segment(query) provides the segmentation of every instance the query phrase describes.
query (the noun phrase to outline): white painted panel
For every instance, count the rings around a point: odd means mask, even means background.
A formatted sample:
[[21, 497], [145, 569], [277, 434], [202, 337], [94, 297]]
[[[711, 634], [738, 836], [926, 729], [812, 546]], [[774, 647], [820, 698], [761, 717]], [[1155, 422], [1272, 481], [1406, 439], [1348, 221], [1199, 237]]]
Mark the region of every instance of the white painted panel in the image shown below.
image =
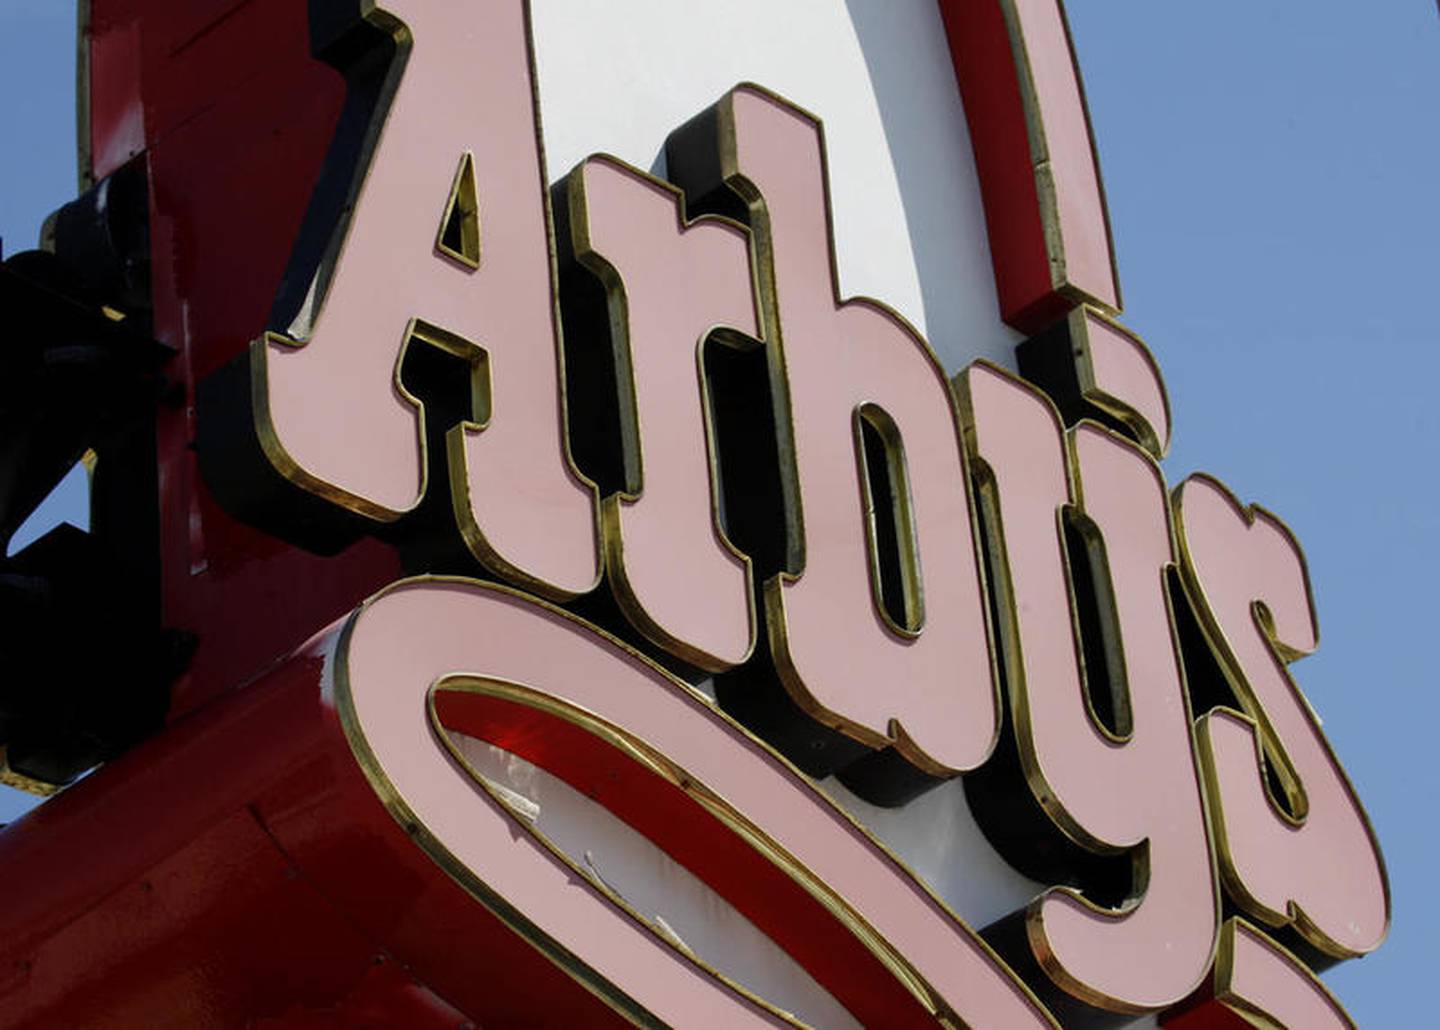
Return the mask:
[[842, 295], [868, 295], [895, 307], [925, 333], [951, 372], [982, 356], [1011, 367], [1017, 334], [1000, 323], [980, 197], [964, 116], [940, 16], [935, 0], [736, 0], [703, 4], [665, 0], [537, 0], [531, 7], [549, 176], [559, 178], [590, 153], [608, 152], [642, 168], [664, 171], [658, 162], [667, 133], [709, 106], [736, 83], [753, 80], [821, 117], [826, 130]]
[[449, 735], [471, 766], [499, 793], [512, 812], [548, 839], [588, 875], [609, 887], [667, 938], [769, 1002], [815, 1027], [859, 1027], [853, 1017], [782, 949], [722, 897], [642, 835], [571, 785], [509, 751], [454, 731]]
[[[952, 374], [980, 356], [1013, 369], [1013, 348], [1020, 336], [1000, 322], [981, 199], [965, 120], [938, 6], [933, 0], [731, 0], [719, 5], [671, 0], [534, 0], [532, 14], [546, 154], [550, 179], [558, 179], [590, 154], [604, 152], [663, 176], [666, 135], [745, 80], [768, 87], [822, 119], [826, 133], [841, 296], [867, 295], [893, 306], [923, 332]], [[897, 810], [865, 804], [831, 778], [822, 784], [975, 928], [1015, 911], [1044, 888], [1006, 865], [982, 837], [956, 780]], [[707, 946], [731, 962], [752, 945], [717, 934]], [[647, 878], [607, 860], [603, 874], [639, 883]], [[683, 892], [656, 901], [680, 910]]]

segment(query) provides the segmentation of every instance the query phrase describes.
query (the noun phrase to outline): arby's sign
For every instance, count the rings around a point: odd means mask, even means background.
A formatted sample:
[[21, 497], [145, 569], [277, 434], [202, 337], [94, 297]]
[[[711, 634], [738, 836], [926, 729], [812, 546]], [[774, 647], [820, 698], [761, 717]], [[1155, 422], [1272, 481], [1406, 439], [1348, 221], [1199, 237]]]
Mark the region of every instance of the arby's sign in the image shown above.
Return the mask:
[[[672, 133], [654, 172], [601, 153], [568, 170], [546, 168], [527, 3], [310, 2], [311, 49], [346, 77], [348, 97], [268, 322], [245, 351], [200, 379], [196, 417], [200, 469], [222, 508], [266, 535], [323, 555], [372, 537], [401, 548], [405, 575], [261, 676], [303, 742], [343, 770], [310, 809], [282, 768], [254, 773], [256, 816], [308, 879], [334, 878], [334, 903], [362, 906], [365, 889], [314, 827], [353, 817], [353, 842], [392, 838], [370, 886], [420, 898], [402, 931], [377, 914], [359, 919], [461, 1013], [504, 1021], [553, 992], [554, 1010], [535, 1017], [699, 1026], [793, 1023], [801, 1014], [698, 952], [542, 829], [477, 767], [464, 739], [503, 749], [585, 795], [722, 897], [861, 1025], [1088, 1026], [1157, 1016], [1169, 1026], [1220, 1026], [1235, 1014], [1288, 1026], [1349, 1025], [1315, 973], [1380, 946], [1391, 918], [1386, 869], [1362, 806], [1288, 667], [1319, 640], [1300, 544], [1281, 521], [1204, 474], [1168, 485], [1160, 466], [1174, 428], [1156, 359], [1119, 320], [1120, 290], [1084, 103], [1058, 0], [940, 0], [982, 185], [1001, 318], [1022, 334], [1017, 373], [983, 360], [948, 371], [915, 327], [879, 299], [840, 296], [822, 120], [762, 84], [739, 83]], [[989, 926], [974, 926], [816, 781], [832, 776], [866, 803], [898, 809], [957, 777], [990, 848], [1043, 891]], [[463, 955], [426, 959], [425, 935], [486, 942], [481, 962], [515, 974], [508, 997], [468, 986]]]

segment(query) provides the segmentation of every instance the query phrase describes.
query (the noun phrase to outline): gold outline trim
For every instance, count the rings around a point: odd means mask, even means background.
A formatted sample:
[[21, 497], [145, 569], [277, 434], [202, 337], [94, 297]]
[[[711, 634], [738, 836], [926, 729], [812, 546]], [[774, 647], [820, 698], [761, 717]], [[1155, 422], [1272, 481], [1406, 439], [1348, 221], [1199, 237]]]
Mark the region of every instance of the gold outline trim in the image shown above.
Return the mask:
[[[1258, 774], [1270, 809], [1286, 826], [1303, 827], [1310, 807], [1297, 771], [1249, 681], [1197, 575], [1184, 530], [1182, 490], [1192, 479], [1209, 483], [1245, 524], [1247, 531], [1264, 517], [1290, 542], [1298, 561], [1318, 650], [1320, 634], [1308, 564], [1298, 538], [1283, 519], [1259, 504], [1244, 504], [1220, 479], [1207, 473], [1195, 472], [1172, 489], [1171, 502], [1179, 547], [1181, 579], [1184, 592], [1212, 656], [1243, 711], [1219, 704], [1197, 719], [1206, 791], [1212, 802], [1212, 825], [1222, 883], [1228, 893], [1246, 913], [1275, 928], [1293, 925], [1305, 941], [1328, 956], [1344, 960], [1370, 953], [1350, 951], [1324, 934], [1295, 899], [1288, 899], [1284, 914], [1265, 906], [1247, 889], [1234, 863], [1224, 817], [1223, 802], [1210, 743], [1207, 717], [1215, 713], [1250, 725], [1255, 746]], [[1320, 748], [1352, 802], [1375, 856], [1384, 896], [1385, 922], [1376, 949], [1388, 935], [1393, 911], [1392, 893], [1386, 863], [1370, 817], [1342, 764], [1338, 760], [1314, 710], [1288, 669], [1288, 663], [1313, 652], [1298, 652], [1275, 639], [1272, 617], [1262, 602], [1251, 601], [1252, 618], [1287, 689], [1311, 725]], [[1273, 795], [1268, 772], [1272, 768], [1296, 814], [1286, 811]]]
[[[1099, 715], [1093, 702], [1100, 675], [1091, 667], [1084, 653], [1083, 639], [1085, 635], [1080, 626], [1078, 599], [1075, 595], [1077, 578], [1064, 537], [1064, 526], [1056, 527], [1062, 538], [1062, 550], [1073, 624], [1076, 630], [1077, 647], [1085, 707], [1091, 723], [1104, 739], [1113, 744], [1128, 744], [1133, 738], [1133, 716], [1128, 668], [1115, 597], [1107, 546], [1101, 528], [1084, 510], [1081, 504], [1070, 503], [1059, 514], [1059, 519], [1080, 537], [1091, 569], [1090, 586], [1096, 597], [1096, 614], [1101, 637], [1101, 647], [1107, 660], [1103, 672], [1114, 709], [1116, 728], [1112, 730]], [[1074, 474], [1078, 482], [1078, 458], [1075, 453], [1074, 438], [1067, 433], [1067, 464], [1075, 463]], [[1096, 423], [1085, 421], [1079, 424], [1096, 428]]]
[[91, 63], [91, 45], [90, 32], [92, 21], [92, 0], [76, 0], [76, 73], [75, 77], [76, 105], [77, 182], [80, 192], [83, 193], [95, 185], [92, 146]]
[[1356, 1024], [1343, 1005], [1323, 981], [1303, 961], [1257, 926], [1242, 917], [1233, 917], [1225, 921], [1220, 932], [1220, 943], [1214, 967], [1214, 1000], [1226, 1006], [1248, 1023], [1262, 1030], [1291, 1030], [1254, 1002], [1235, 993], [1232, 986], [1235, 964], [1235, 939], [1238, 932], [1244, 930], [1288, 964], [1315, 989], [1328, 1000], [1336, 1014], [1353, 1030]]
[[[754, 262], [758, 278], [762, 335], [766, 342], [782, 493], [787, 518], [785, 567], [762, 584], [765, 601], [765, 625], [775, 669], [789, 698], [808, 718], [877, 751], [892, 747], [907, 762], [931, 778], [948, 779], [962, 771], [938, 763], [916, 745], [897, 720], [891, 719], [884, 735], [822, 705], [806, 687], [789, 655], [783, 583], [796, 581], [804, 574], [805, 538], [782, 319], [769, 214], [765, 198], [740, 167], [733, 103], [738, 93], [752, 93], [808, 121], [815, 129], [820, 167], [831, 297], [837, 310], [848, 304], [864, 304], [895, 322], [902, 332], [910, 337], [942, 383], [950, 410], [970, 526], [978, 516], [959, 412], [948, 375], [925, 337], [896, 309], [872, 297], [841, 297], [835, 245], [828, 142], [822, 119], [774, 91], [750, 81], [732, 86], [710, 110], [714, 113], [715, 136], [707, 141], [718, 161], [719, 179], [714, 185], [727, 187], [748, 209]], [[971, 540], [980, 608], [985, 616], [990, 672], [990, 694], [996, 715], [995, 730], [985, 754], [993, 753], [1002, 732], [999, 676], [993, 652], [993, 630], [989, 624], [984, 559], [972, 528]], [[872, 604], [883, 623], [892, 623], [878, 597], [872, 571]], [[913, 637], [901, 631], [895, 635], [902, 641]]]
[[360, 726], [349, 684], [349, 641], [361, 615], [371, 605], [396, 588], [415, 580], [400, 580], [367, 599], [346, 620], [336, 638], [330, 675], [336, 713], [353, 757], [375, 795], [403, 831], [438, 867], [496, 918], [568, 976], [633, 1025], [664, 1030], [665, 1025], [616, 986], [593, 971], [485, 883], [447, 849], [441, 840], [420, 820], [387, 777]]
[[[429, 490], [429, 468], [425, 404], [404, 385], [401, 373], [410, 342], [418, 335], [427, 343], [443, 339], [463, 342], [463, 337], [412, 317], [407, 325], [396, 352], [391, 385], [396, 395], [415, 410], [419, 482], [417, 493], [412, 503], [404, 509], [391, 509], [349, 491], [309, 472], [290, 455], [274, 426], [269, 404], [268, 353], [271, 346], [299, 349], [309, 344], [269, 330], [250, 344], [250, 379], [251, 407], [256, 435], [266, 459], [274, 470], [293, 485], [340, 508], [382, 524], [394, 523], [420, 506]], [[458, 356], [465, 357], [462, 347], [436, 344]]]
[[[369, 125], [350, 195], [349, 213], [333, 228], [313, 277], [306, 305], [286, 332], [268, 330], [250, 344], [251, 409], [254, 431], [267, 461], [279, 476], [311, 496], [382, 525], [395, 522], [420, 507], [431, 487], [424, 403], [405, 388], [400, 375], [406, 350], [421, 320], [412, 319], [396, 355], [392, 385], [396, 395], [416, 409], [416, 433], [420, 480], [416, 499], [404, 509], [388, 508], [310, 473], [288, 453], [275, 428], [269, 405], [268, 365], [270, 344], [296, 349], [308, 345], [315, 318], [324, 310], [329, 284], [342, 261], [358, 208], [358, 198], [377, 158], [380, 136], [392, 113], [394, 96], [403, 80], [412, 44], [409, 28], [394, 14], [368, 3], [360, 19], [393, 39], [397, 52]], [[589, 491], [592, 514], [592, 541], [597, 553], [595, 578], [585, 589], [573, 590], [552, 585], [510, 563], [490, 544], [476, 522], [470, 504], [469, 477], [464, 445], [466, 434], [484, 431], [485, 421], [463, 420], [447, 432], [446, 459], [452, 503], [461, 537], [475, 558], [491, 572], [555, 600], [569, 600], [594, 590], [603, 575], [600, 554], [598, 487], [577, 467], [570, 449], [563, 336], [559, 307], [554, 223], [549, 194], [529, 0], [523, 0], [526, 64], [530, 81], [531, 113], [547, 241], [551, 333], [556, 363], [556, 399], [562, 467], [574, 482]], [[464, 152], [449, 199], [456, 198], [469, 152]], [[436, 332], [457, 341], [464, 338], [435, 326]], [[461, 356], [468, 356], [468, 340]]]
[[[1067, 316], [1075, 368], [1083, 400], [1118, 421], [1133, 433], [1135, 441], [1157, 459], [1166, 458], [1173, 436], [1173, 416], [1168, 394], [1158, 363], [1153, 353], [1138, 334], [1093, 305], [1086, 304], [1073, 309]], [[1129, 340], [1135, 345], [1152, 372], [1161, 398], [1165, 420], [1163, 438], [1144, 415], [1125, 400], [1105, 391], [1095, 380], [1089, 333], [1086, 324], [1087, 317], [1092, 317]]]
[[[1096, 915], [1120, 919], [1141, 904], [1148, 889], [1150, 854], [1148, 838], [1133, 846], [1116, 846], [1093, 835], [1063, 806], [1045, 775], [1034, 743], [1026, 669], [1021, 657], [1019, 618], [1010, 577], [1009, 553], [996, 481], [975, 440], [975, 420], [963, 370], [954, 381], [965, 420], [966, 447], [980, 500], [990, 552], [986, 558], [998, 621], [995, 646], [1004, 649], [1006, 681], [1020, 765], [1027, 789], [1053, 825], [1069, 842], [1092, 854], [1115, 857], [1131, 852], [1132, 873], [1131, 892], [1118, 908], [1106, 908], [1091, 901], [1080, 890], [1066, 886], [1052, 886], [1025, 906], [1026, 937], [1033, 955], [1051, 981], [1068, 995], [1097, 1008], [1132, 1015], [1145, 1015], [1165, 1008], [1138, 1006], [1097, 991], [1072, 976], [1049, 948], [1043, 925], [1043, 902], [1051, 895], [1062, 894]], [[1109, 731], [1094, 711], [1078, 620], [1074, 580], [1061, 523], [1069, 509], [1085, 514], [1075, 441], [1082, 427], [1101, 432], [1144, 460], [1159, 486], [1169, 536], [1172, 568], [1180, 563], [1176, 529], [1164, 474], [1154, 456], [1134, 441], [1093, 420], [1084, 419], [1067, 429], [1055, 403], [1043, 390], [996, 364], [980, 359], [972, 363], [1017, 384], [1041, 401], [1053, 423], [1065, 467], [1067, 502], [1055, 511], [1057, 546], [1061, 555], [1071, 626], [1071, 640], [1086, 710], [1093, 730], [1108, 743], [1118, 747], [1126, 741]], [[1209, 799], [1173, 605], [1166, 591], [1165, 600], [1171, 647], [1190, 745], [1190, 763], [1207, 847], [1214, 927], [1220, 927], [1223, 903]], [[1119, 639], [1118, 616], [1112, 611], [1099, 613], [1102, 623], [1109, 623]], [[1203, 983], [1208, 971], [1197, 978], [1191, 988]]]
[[[435, 243], [436, 252], [473, 271], [479, 269], [482, 255], [482, 234], [473, 153], [467, 150], [462, 153], [440, 222]], [[460, 248], [455, 250], [445, 242], [452, 223], [458, 219], [459, 225]]]
[[[907, 458], [902, 435], [888, 412], [877, 404], [867, 402], [856, 406], [851, 416], [862, 506], [865, 514], [869, 578], [874, 605], [888, 629], [901, 638], [917, 639], [925, 626], [925, 613], [923, 576], [918, 548], [918, 529], [915, 521]], [[903, 625], [895, 620], [883, 597], [879, 529], [880, 518], [888, 519], [894, 528], [898, 555], [898, 573], [905, 616]], [[890, 486], [891, 503], [887, 512], [881, 512], [873, 495], [868, 457], [865, 450], [862, 423], [869, 426], [880, 440], [885, 452], [885, 475]]]
[[[455, 576], [422, 575], [396, 581], [370, 597], [351, 613], [335, 637], [331, 681], [336, 712], [356, 762], [384, 808], [447, 875], [559, 967], [617, 1011], [641, 1026], [657, 1024], [618, 988], [605, 981], [537, 927], [454, 856], [420, 820], [396, 790], [367, 741], [356, 714], [349, 683], [349, 642], [359, 621], [372, 606], [391, 593], [424, 584], [461, 586], [520, 600], [549, 615], [588, 632], [664, 679], [691, 703], [719, 717], [754, 746], [764, 751], [858, 832], [967, 936], [998, 975], [1006, 978], [1037, 1015], [1058, 1029], [1059, 1025], [1033, 991], [965, 920], [885, 843], [785, 757], [724, 713], [710, 698], [617, 637], [555, 605], [508, 586]], [[962, 1026], [964, 1022], [945, 1005], [936, 1017], [949, 1026]]]
[[415, 323], [410, 323], [397, 351], [392, 387], [405, 402], [417, 408], [417, 429], [420, 476], [419, 491], [412, 504], [403, 509], [392, 509], [362, 497], [307, 471], [289, 453], [275, 428], [269, 404], [269, 362], [271, 345], [296, 350], [309, 344], [316, 318], [324, 309], [330, 285], [349, 242], [360, 197], [377, 156], [381, 133], [391, 114], [394, 98], [405, 72], [413, 42], [408, 27], [394, 15], [375, 6], [374, 0], [361, 0], [358, 20], [391, 38], [397, 53], [387, 70], [359, 152], [356, 174], [347, 187], [347, 202], [339, 222], [331, 227], [320, 258], [314, 269], [305, 302], [290, 325], [281, 330], [269, 328], [249, 344], [250, 393], [250, 420], [264, 457], [274, 471], [294, 487], [335, 507], [382, 524], [392, 523], [419, 506], [428, 488], [428, 477], [423, 404], [405, 389], [399, 377], [405, 350]]
[[1106, 236], [1111, 282], [1115, 298], [1114, 306], [1069, 282], [1066, 248], [1063, 235], [1045, 121], [1040, 107], [1029, 50], [1016, 0], [998, 0], [1007, 29], [1025, 118], [1033, 172], [1049, 267], [1052, 292], [1074, 305], [1090, 305], [1101, 311], [1117, 313], [1123, 310], [1123, 296], [1106, 193], [1084, 84], [1063, 0], [1054, 0], [1071, 63], [1094, 171], [1099, 204]]
[[641, 603], [628, 578], [624, 558], [625, 545], [621, 513], [623, 504], [639, 501], [643, 497], [644, 443], [634, 379], [628, 296], [624, 275], [593, 245], [584, 172], [591, 163], [603, 163], [669, 196], [675, 205], [679, 238], [695, 226], [722, 226], [739, 232], [745, 242], [753, 313], [758, 331], [764, 322], [759, 303], [759, 285], [750, 229], [734, 219], [712, 214], [689, 217], [683, 189], [608, 154], [590, 154], [561, 180], [569, 218], [569, 247], [577, 263], [601, 283], [605, 290], [613, 366], [615, 371], [625, 487], [600, 499], [600, 530], [604, 567], [615, 599], [629, 623], [646, 638], [669, 653], [710, 673], [720, 672], [744, 663], [753, 653], [758, 640], [758, 618], [754, 601], [754, 560], [731, 542], [722, 522], [718, 446], [709, 381], [704, 371], [704, 348], [713, 339], [731, 346], [766, 346], [733, 327], [711, 326], [696, 341], [696, 363], [698, 394], [707, 452], [712, 528], [719, 545], [743, 565], [749, 640], [745, 655], [736, 662], [720, 658], [673, 635]]
[[0, 745], [0, 784], [40, 798], [49, 798], [63, 791], [68, 784], [58, 784], [32, 777], [14, 770], [9, 763], [7, 745]]
[[[526, 831], [578, 874], [600, 890], [613, 904], [707, 974], [791, 1024], [808, 1025], [673, 940], [596, 873], [586, 868], [514, 809], [467, 760], [436, 713], [434, 695], [442, 691], [477, 693], [523, 705], [583, 729], [643, 768], [678, 789], [797, 884], [860, 942], [922, 1006], [937, 1018], [943, 1003], [918, 973], [865, 920], [777, 842], [687, 770], [638, 737], [585, 708], [515, 681], [458, 673], [440, 680], [430, 688], [427, 700], [431, 725], [454, 760]], [[631, 830], [668, 855], [665, 847], [631, 826]], [[841, 1007], [846, 1007], [817, 980], [813, 981]], [[797, 960], [789, 956], [813, 980], [813, 974]], [[698, 880], [696, 872], [671, 857]], [[565, 781], [573, 789], [583, 792], [583, 788]], [[783, 945], [766, 935], [783, 952]]]
[[574, 459], [570, 443], [569, 386], [564, 349], [564, 334], [559, 297], [559, 276], [555, 227], [548, 172], [530, 0], [522, 0], [526, 55], [538, 180], [536, 185], [543, 209], [547, 248], [551, 335], [556, 365], [556, 408], [562, 464], [572, 481], [589, 490], [592, 519], [592, 542], [597, 557], [593, 581], [581, 591], [558, 587], [524, 571], [503, 558], [491, 544], [476, 521], [470, 502], [469, 473], [465, 450], [466, 436], [484, 430], [478, 423], [462, 421], [448, 431], [446, 441], [446, 454], [452, 506], [460, 533], [472, 555], [491, 572], [554, 601], [568, 601], [589, 593], [602, 583], [604, 572], [599, 486], [583, 473]]

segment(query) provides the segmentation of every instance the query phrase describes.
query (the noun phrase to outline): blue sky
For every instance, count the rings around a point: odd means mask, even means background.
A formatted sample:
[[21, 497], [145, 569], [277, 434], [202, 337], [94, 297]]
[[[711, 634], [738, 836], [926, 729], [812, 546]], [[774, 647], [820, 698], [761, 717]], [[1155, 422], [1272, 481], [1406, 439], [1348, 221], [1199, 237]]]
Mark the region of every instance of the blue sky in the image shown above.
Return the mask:
[[[1294, 669], [1372, 817], [1386, 855], [1396, 912], [1390, 940], [1374, 956], [1336, 968], [1325, 977], [1363, 1027], [1410, 1024], [1427, 996], [1440, 903], [1429, 881], [1437, 844], [1434, 730], [1440, 714], [1427, 646], [1436, 607], [1437, 453], [1440, 419], [1432, 396], [1440, 376], [1435, 247], [1440, 238], [1436, 109], [1440, 104], [1440, 19], [1432, 0], [1164, 3], [1151, 0], [1072, 0], [1069, 10], [1099, 146], [1127, 304], [1124, 320], [1150, 343], [1167, 378], [1175, 416], [1175, 445], [1165, 467], [1172, 482], [1199, 468], [1220, 476], [1243, 498], [1262, 503], [1290, 523], [1307, 552], [1321, 626], [1321, 648]], [[63, 0], [0, 0], [0, 231], [7, 254], [33, 246], [41, 219], [75, 194], [73, 6]], [[14, 816], [18, 799], [0, 793], [0, 821]]]
[[1168, 380], [1175, 414], [1175, 445], [1164, 467], [1172, 482], [1199, 468], [1219, 475], [1244, 499], [1261, 502], [1291, 524], [1307, 554], [1321, 630], [1321, 647], [1294, 669], [1371, 816], [1387, 859], [1394, 905], [1391, 937], [1378, 952], [1325, 975], [1361, 1026], [1415, 1025], [1435, 954], [1433, 933], [1440, 909], [1431, 881], [1436, 843], [1436, 678], [1427, 647], [1434, 623], [1440, 419], [1432, 392], [1440, 372], [1435, 240], [1440, 239], [1436, 105], [1440, 100], [1440, 20], [1433, 0], [1313, 0], [1303, 5], [1236, 0], [1184, 5], [1138, 0], [1076, 0], [1068, 5], [1100, 151], [1127, 304], [1125, 321], [1150, 343]]

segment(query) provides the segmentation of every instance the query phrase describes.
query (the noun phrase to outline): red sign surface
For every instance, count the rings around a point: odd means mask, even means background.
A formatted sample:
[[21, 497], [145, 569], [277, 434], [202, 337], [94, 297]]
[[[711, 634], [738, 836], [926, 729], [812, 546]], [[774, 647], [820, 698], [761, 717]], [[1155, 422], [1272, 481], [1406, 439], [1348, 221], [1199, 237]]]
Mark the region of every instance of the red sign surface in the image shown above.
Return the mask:
[[[169, 727], [0, 835], [0, 860], [21, 890], [7, 912], [0, 996], [13, 1023], [132, 1025], [775, 1024], [803, 1018], [613, 886], [593, 859], [544, 830], [528, 803], [477, 766], [477, 748], [498, 748], [590, 800], [754, 927], [861, 1025], [1089, 1025], [1156, 1014], [1175, 1026], [1348, 1025], [1314, 972], [1379, 947], [1391, 914], [1384, 865], [1362, 807], [1286, 666], [1318, 644], [1305, 560], [1285, 524], [1203, 475], [1170, 489], [1159, 466], [1173, 432], [1162, 376], [1146, 345], [1119, 323], [1120, 291], [1082, 92], [1059, 0], [940, 0], [983, 194], [1001, 318], [1023, 334], [1017, 374], [981, 361], [951, 377], [917, 329], [881, 301], [839, 293], [825, 132], [817, 117], [760, 84], [738, 83], [666, 141], [662, 177], [601, 154], [569, 170], [546, 168], [526, 2], [270, 0], [196, 4], [92, 0], [83, 32], [91, 176], [143, 166], [149, 193], [154, 328], [186, 397], [157, 414], [163, 619], [199, 641], [174, 690]], [[1002, 920], [975, 928], [815, 781], [830, 774], [867, 802], [896, 808], [957, 775], [990, 847], [1045, 890]], [[107, 846], [73, 876], [48, 875], [100, 839]]]

